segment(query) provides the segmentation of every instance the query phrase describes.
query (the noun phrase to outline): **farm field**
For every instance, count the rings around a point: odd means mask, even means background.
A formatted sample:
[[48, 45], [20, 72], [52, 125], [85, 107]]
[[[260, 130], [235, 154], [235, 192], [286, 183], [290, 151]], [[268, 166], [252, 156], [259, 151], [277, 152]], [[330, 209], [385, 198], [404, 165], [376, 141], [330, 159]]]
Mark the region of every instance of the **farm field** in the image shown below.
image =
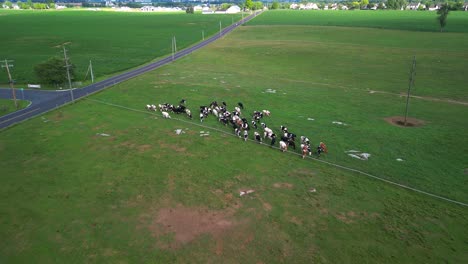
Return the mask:
[[[404, 11], [396, 10], [374, 11], [357, 10], [351, 11], [322, 10], [318, 11], [302, 10], [273, 10], [249, 22], [250, 25], [304, 25], [327, 26], [360, 27], [417, 31], [426, 31], [439, 32], [440, 28], [436, 19], [437, 15], [436, 12], [430, 12]], [[449, 32], [455, 32], [468, 33], [468, 16], [467, 12], [455, 12], [451, 11], [448, 16], [447, 20], [447, 24], [444, 31]]]
[[[202, 40], [202, 29], [206, 37], [218, 32], [220, 20], [223, 28], [240, 19], [241, 15], [208, 15], [196, 14], [190, 15], [183, 13], [175, 14], [165, 13], [113, 12], [104, 11], [100, 12], [71, 10], [59, 11], [48, 11], [26, 10], [16, 11], [0, 9], [0, 23], [5, 30], [0, 45], [0, 59], [7, 59], [14, 60], [14, 66], [12, 74], [18, 86], [37, 82], [34, 73], [34, 66], [55, 56], [63, 57], [63, 50], [62, 45], [66, 44], [68, 55], [75, 67], [76, 78], [73, 80], [82, 82], [85, 78], [90, 60], [96, 77], [103, 77], [147, 63], [157, 58], [170, 54], [172, 37], [176, 37], [178, 49], [182, 49]], [[0, 77], [0, 84], [7, 84], [7, 75], [2, 73]], [[87, 82], [91, 81], [88, 75]]]
[[[315, 263], [461, 263], [468, 258], [466, 247], [468, 212], [466, 207], [403, 189], [363, 175], [334, 167], [321, 161], [348, 167], [464, 203], [468, 203], [466, 174], [468, 155], [468, 140], [466, 136], [468, 107], [460, 102], [467, 101], [466, 78], [460, 67], [465, 66], [466, 36], [445, 34], [447, 47], [441, 49], [437, 33], [312, 26], [245, 26], [203, 49], [174, 63], [116, 86], [89, 98], [0, 132], [1, 173], [0, 198], [0, 262], [23, 263], [33, 259], [37, 262], [132, 262]], [[323, 140], [330, 150], [319, 161], [272, 149], [267, 145], [232, 137], [232, 128], [222, 126], [211, 115], [204, 123], [173, 114], [170, 120], [162, 119], [161, 114], [144, 110], [146, 103], [176, 103], [187, 98], [187, 105], [195, 114], [199, 105], [208, 105], [212, 100], [226, 101], [231, 109], [239, 101], [245, 105], [244, 114], [268, 108], [273, 114], [262, 120], [276, 131], [284, 124], [295, 134], [308, 136], [314, 145]], [[405, 101], [399, 94], [406, 90], [410, 63], [414, 54], [418, 60], [415, 94], [425, 97], [411, 99], [410, 116], [426, 122], [422, 127], [403, 128], [388, 124], [384, 118], [403, 114]], [[351, 149], [372, 154], [368, 161], [354, 159], [346, 154]], [[255, 191], [240, 197], [240, 191]], [[437, 89], [437, 82], [449, 84]], [[419, 47], [422, 39], [429, 46]], [[365, 44], [362, 36], [370, 36]]]

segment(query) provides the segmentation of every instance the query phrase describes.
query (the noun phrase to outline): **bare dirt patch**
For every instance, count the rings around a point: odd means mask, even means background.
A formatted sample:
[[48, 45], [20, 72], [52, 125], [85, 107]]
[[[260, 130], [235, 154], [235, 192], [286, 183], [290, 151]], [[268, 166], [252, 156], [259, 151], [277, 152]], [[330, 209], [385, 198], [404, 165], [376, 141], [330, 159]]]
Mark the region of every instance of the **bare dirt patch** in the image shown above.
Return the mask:
[[298, 176], [296, 175], [303, 176], [301, 175], [307, 176], [311, 176], [317, 174], [312, 170], [304, 168], [299, 168], [301, 169], [295, 169], [288, 173], [288, 176]]
[[156, 217], [149, 228], [155, 237], [166, 236], [172, 234], [173, 236], [173, 241], [167, 242], [165, 244], [160, 241], [159, 246], [165, 248], [177, 248], [196, 239], [198, 237], [205, 234], [209, 234], [217, 240], [221, 239], [225, 233], [234, 227], [239, 224], [239, 223], [231, 219], [235, 211], [235, 210], [212, 211], [207, 209], [197, 208], [178, 207], [176, 208], [166, 208], [160, 209]]
[[152, 147], [151, 145], [145, 144], [146, 145], [141, 145], [138, 147], [138, 151], [141, 153], [143, 153], [151, 149]]
[[274, 182], [273, 187], [278, 188], [282, 188], [291, 189], [295, 186], [293, 184], [287, 183], [275, 183]]
[[390, 124], [401, 127], [417, 127], [425, 125], [427, 122], [423, 120], [418, 119], [409, 117], [407, 117], [407, 121], [405, 126], [404, 119], [406, 119], [402, 116], [392, 116], [394, 117], [388, 117], [383, 119]]

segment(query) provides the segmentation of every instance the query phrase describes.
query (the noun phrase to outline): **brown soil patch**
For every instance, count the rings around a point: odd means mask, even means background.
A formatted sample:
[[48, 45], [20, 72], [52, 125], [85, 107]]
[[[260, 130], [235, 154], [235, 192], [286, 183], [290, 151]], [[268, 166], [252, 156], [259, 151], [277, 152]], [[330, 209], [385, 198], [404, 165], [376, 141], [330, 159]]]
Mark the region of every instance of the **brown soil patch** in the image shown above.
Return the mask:
[[278, 188], [284, 188], [291, 189], [295, 186], [293, 184], [287, 183], [275, 183], [274, 182], [273, 187]]
[[263, 208], [267, 211], [271, 211], [272, 207], [271, 204], [267, 203], [268, 202], [263, 202]]
[[143, 153], [151, 149], [152, 147], [151, 145], [145, 144], [146, 145], [141, 145], [138, 147], [138, 151], [141, 153]]
[[[156, 218], [150, 226], [150, 231], [157, 237], [173, 234], [173, 241], [168, 245], [163, 245], [159, 243], [161, 247], [176, 248], [192, 241], [198, 237], [205, 234], [209, 234], [218, 240], [222, 237], [225, 232], [237, 225], [235, 221], [229, 219], [234, 215], [234, 210], [215, 211], [211, 211], [207, 209], [178, 207], [176, 208], [166, 208], [160, 209]], [[222, 243], [219, 250], [217, 250], [220, 254], [222, 251]]]
[[300, 168], [302, 169], [297, 169], [293, 170], [287, 174], [289, 175], [287, 176], [298, 176], [296, 175], [302, 176], [302, 175], [306, 176], [310, 176], [315, 175], [315, 172], [312, 170], [304, 168]]
[[186, 152], [186, 148], [182, 147], [178, 147], [177, 145], [170, 145], [163, 142], [159, 142], [160, 147], [162, 148], [166, 148], [166, 149], [168, 148], [180, 153], [185, 152]]
[[402, 116], [394, 116], [392, 117], [388, 117], [383, 119], [390, 124], [401, 127], [416, 127], [422, 126], [426, 124], [427, 122], [423, 120], [407, 117], [407, 121], [406, 126], [405, 126], [404, 121], [404, 117]]

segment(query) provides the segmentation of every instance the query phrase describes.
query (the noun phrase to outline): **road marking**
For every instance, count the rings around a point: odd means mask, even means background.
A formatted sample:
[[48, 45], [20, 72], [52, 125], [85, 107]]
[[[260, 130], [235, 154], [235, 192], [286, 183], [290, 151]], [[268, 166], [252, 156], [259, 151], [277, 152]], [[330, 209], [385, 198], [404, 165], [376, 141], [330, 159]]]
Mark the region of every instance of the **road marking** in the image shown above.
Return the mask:
[[5, 120], [1, 122], [0, 123], [1, 124], [2, 124], [9, 121], [17, 118], [22, 116], [36, 111], [40, 109], [41, 108], [37, 108], [35, 109], [22, 114], [9, 119]]

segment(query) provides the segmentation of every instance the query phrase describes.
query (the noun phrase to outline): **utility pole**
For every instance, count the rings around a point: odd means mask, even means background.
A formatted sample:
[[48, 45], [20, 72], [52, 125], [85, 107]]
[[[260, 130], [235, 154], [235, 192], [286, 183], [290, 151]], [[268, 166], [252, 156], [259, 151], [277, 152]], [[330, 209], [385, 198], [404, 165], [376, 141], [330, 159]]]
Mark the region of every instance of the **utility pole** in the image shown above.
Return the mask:
[[416, 59], [414, 55], [413, 60], [413, 62], [412, 67], [410, 73], [410, 77], [408, 89], [407, 93], [406, 108], [405, 113], [404, 126], [408, 125], [407, 124], [407, 118], [409, 105], [410, 91], [412, 87], [414, 84], [414, 79], [416, 72]]
[[204, 34], [204, 30], [202, 30], [202, 40], [205, 40]]
[[244, 24], [244, 11], [242, 8], [242, 24]]
[[176, 40], [175, 36], [173, 36], [172, 41], [172, 59], [173, 61], [175, 57], [175, 53], [177, 52], [176, 42]]
[[68, 59], [66, 51], [65, 46], [63, 46], [64, 56], [65, 63], [65, 67], [67, 72], [67, 76], [69, 84], [69, 86], [71, 97], [72, 102], [74, 102], [73, 90], [71, 80], [69, 68], [72, 66], [68, 64]]
[[9, 84], [12, 91], [12, 95], [14, 102], [16, 110], [17, 108], [18, 110], [18, 106], [16, 98], [15, 90], [13, 86], [13, 81], [11, 77], [11, 74], [9, 68], [10, 66], [13, 67], [13, 65], [9, 65], [9, 62], [13, 62], [14, 61], [10, 60], [5, 59], [4, 62], [6, 64], [2, 65], [2, 69], [4, 67], [6, 68], [9, 80]]
[[219, 26], [220, 28], [219, 35], [221, 38], [222, 32], [222, 25], [220, 20], [219, 22]]
[[91, 59], [90, 61], [90, 66], [89, 64], [90, 70], [90, 71], [92, 83], [94, 83], [94, 75], [92, 65]]

